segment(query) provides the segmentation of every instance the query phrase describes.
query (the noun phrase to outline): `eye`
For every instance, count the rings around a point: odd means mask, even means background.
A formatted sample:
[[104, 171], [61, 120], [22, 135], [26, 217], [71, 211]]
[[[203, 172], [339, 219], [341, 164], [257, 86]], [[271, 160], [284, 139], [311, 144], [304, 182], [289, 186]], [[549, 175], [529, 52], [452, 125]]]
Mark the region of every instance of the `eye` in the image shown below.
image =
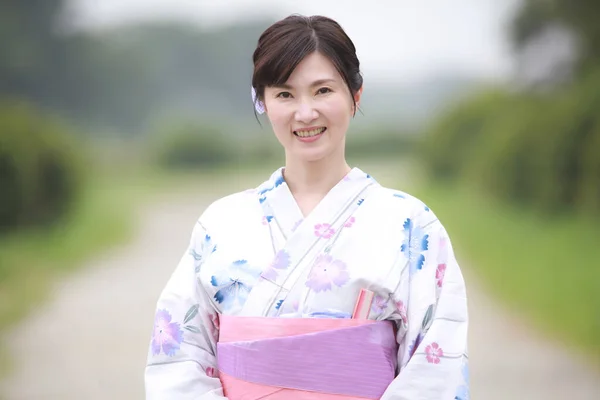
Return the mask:
[[291, 98], [291, 93], [287, 92], [282, 92], [278, 93], [276, 97], [279, 98], [283, 98], [288, 99], [286, 98]]
[[333, 91], [331, 89], [326, 87], [321, 87], [323, 88], [318, 89], [317, 94], [325, 94]]

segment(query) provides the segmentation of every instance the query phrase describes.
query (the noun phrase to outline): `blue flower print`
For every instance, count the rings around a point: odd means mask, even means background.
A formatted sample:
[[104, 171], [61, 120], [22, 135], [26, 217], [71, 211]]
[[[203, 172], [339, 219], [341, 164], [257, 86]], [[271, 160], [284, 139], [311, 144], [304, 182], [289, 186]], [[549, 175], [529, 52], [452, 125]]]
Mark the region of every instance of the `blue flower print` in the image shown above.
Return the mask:
[[189, 254], [193, 257], [196, 262], [194, 263], [195, 267], [195, 272], [198, 273], [200, 269], [200, 266], [205, 259], [211, 254], [217, 250], [217, 246], [212, 243], [212, 238], [207, 234], [204, 239], [204, 243], [202, 245], [202, 251], [198, 252], [195, 248], [190, 249]]
[[285, 180], [282, 174], [280, 174], [275, 180], [273, 186], [267, 187], [262, 189], [258, 191], [259, 196], [260, 194], [259, 202], [262, 203], [266, 200], [266, 198], [265, 194], [270, 191], [276, 188], [285, 182]]
[[464, 384], [458, 387], [457, 392], [455, 396], [455, 400], [470, 400], [470, 389], [469, 391], [470, 384], [469, 367], [468, 362], [465, 358], [463, 366], [462, 372]]
[[465, 385], [461, 385], [458, 389], [455, 398], [455, 400], [469, 400], [469, 390], [467, 386]]
[[415, 226], [410, 218], [407, 218], [403, 226], [405, 238], [401, 247], [401, 250], [405, 255], [409, 261], [410, 270], [411, 274], [422, 269], [425, 261], [425, 255], [422, 253], [428, 250], [428, 241], [429, 235], [424, 233], [421, 227]]
[[237, 260], [219, 274], [211, 276], [211, 282], [212, 286], [219, 288], [214, 296], [215, 301], [221, 305], [224, 311], [230, 310], [236, 306], [243, 306], [254, 284], [257, 280], [261, 271], [248, 265], [247, 260]]

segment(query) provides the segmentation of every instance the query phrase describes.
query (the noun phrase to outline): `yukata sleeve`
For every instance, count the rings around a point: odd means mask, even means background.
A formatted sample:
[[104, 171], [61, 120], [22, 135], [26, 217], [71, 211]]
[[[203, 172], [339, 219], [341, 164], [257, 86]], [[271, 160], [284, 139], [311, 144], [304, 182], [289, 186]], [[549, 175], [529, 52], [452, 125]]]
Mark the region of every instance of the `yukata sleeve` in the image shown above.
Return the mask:
[[402, 250], [405, 254], [406, 264], [402, 272], [400, 287], [394, 295], [396, 304], [402, 316], [397, 338], [399, 343], [398, 361], [399, 373], [384, 394], [381, 400], [467, 400], [469, 396], [469, 374], [467, 340], [468, 332], [468, 315], [465, 282], [451, 245], [450, 239], [445, 229], [428, 208], [424, 214], [414, 220], [408, 219], [404, 222], [405, 238]]
[[216, 356], [216, 343], [218, 336], [218, 316], [202, 286], [198, 279], [198, 273], [205, 257], [209, 254], [207, 234], [199, 221], [194, 227], [189, 245], [160, 295], [156, 305], [154, 327], [145, 370], [145, 388], [147, 400], [193, 399], [198, 400], [226, 399], [217, 373]]

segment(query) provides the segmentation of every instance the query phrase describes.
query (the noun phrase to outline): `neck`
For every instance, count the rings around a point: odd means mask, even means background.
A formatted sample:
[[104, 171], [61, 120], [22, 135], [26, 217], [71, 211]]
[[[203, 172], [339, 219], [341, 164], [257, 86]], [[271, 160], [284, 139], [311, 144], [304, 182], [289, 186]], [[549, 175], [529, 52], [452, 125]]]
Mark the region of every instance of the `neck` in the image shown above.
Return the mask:
[[343, 156], [339, 159], [324, 159], [310, 162], [304, 161], [299, 161], [287, 158], [284, 173], [286, 183], [293, 195], [317, 195], [323, 197], [341, 180], [349, 173], [351, 169], [344, 158]]

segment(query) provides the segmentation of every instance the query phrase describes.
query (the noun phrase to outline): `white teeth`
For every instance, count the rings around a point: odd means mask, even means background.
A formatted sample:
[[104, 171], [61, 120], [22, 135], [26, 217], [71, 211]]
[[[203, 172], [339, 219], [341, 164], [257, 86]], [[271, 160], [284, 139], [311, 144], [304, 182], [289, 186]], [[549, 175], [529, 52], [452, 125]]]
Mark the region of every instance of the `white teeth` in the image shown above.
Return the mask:
[[301, 137], [309, 137], [317, 135], [322, 133], [327, 128], [323, 127], [317, 129], [305, 131], [295, 131], [295, 134]]

